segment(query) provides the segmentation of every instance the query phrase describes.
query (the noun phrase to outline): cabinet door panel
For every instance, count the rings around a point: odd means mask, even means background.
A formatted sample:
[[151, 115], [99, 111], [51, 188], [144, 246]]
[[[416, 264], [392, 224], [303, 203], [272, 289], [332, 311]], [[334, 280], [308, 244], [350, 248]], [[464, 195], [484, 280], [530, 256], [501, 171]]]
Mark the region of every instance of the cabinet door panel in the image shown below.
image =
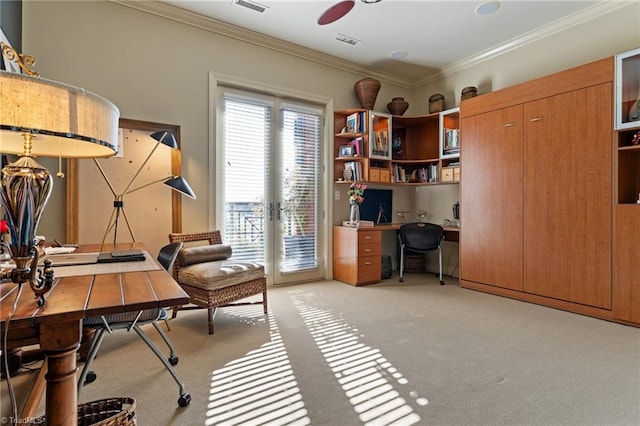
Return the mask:
[[460, 275], [461, 279], [517, 290], [522, 290], [522, 148], [522, 106], [515, 106], [462, 119], [461, 130], [464, 140], [461, 150], [461, 214]]
[[524, 211], [524, 291], [536, 294], [607, 309], [611, 308], [612, 189], [611, 110], [611, 84], [602, 84], [527, 103], [524, 108], [525, 138]]
[[616, 232], [615, 269], [616, 275], [613, 308], [615, 318], [640, 324], [640, 268], [638, 268], [638, 237], [640, 233], [640, 206], [628, 204], [616, 206]]

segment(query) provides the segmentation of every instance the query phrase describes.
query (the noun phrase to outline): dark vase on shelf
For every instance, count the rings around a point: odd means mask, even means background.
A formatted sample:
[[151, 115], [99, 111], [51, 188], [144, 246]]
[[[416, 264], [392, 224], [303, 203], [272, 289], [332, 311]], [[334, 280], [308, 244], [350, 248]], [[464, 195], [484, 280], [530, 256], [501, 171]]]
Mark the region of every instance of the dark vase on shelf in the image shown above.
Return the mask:
[[402, 149], [402, 138], [399, 136], [397, 135], [393, 137], [392, 142], [392, 148], [393, 152], [400, 152]]
[[392, 115], [396, 115], [400, 116], [404, 114], [404, 112], [409, 108], [409, 103], [401, 97], [396, 97], [391, 100], [387, 105], [387, 109]]
[[358, 81], [354, 84], [354, 89], [359, 101], [361, 108], [369, 110], [373, 110], [374, 108], [376, 99], [381, 86], [380, 81], [372, 78], [365, 78]]

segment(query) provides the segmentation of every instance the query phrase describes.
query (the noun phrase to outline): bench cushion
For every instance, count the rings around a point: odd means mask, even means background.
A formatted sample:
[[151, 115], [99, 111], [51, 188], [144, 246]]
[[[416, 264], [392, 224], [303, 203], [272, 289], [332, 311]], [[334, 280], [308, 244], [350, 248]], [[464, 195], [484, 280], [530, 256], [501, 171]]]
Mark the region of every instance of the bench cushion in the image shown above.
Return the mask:
[[178, 281], [183, 284], [206, 290], [214, 290], [236, 284], [250, 281], [264, 277], [264, 266], [260, 264], [253, 262], [219, 261], [200, 263], [185, 266], [180, 268], [178, 274]]

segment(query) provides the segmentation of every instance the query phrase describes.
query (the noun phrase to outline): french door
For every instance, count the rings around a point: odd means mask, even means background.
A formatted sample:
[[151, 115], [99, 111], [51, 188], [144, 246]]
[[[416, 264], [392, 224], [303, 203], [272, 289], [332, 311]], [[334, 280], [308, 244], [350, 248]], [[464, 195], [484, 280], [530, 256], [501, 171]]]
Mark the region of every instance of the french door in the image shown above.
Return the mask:
[[320, 205], [321, 193], [320, 147], [323, 112], [319, 107], [286, 101], [278, 98], [231, 89], [224, 89], [219, 92], [220, 127], [217, 154], [217, 219], [226, 243], [233, 247], [233, 259], [258, 261], [264, 264], [270, 283], [275, 284], [323, 278], [321, 239], [322, 212]]

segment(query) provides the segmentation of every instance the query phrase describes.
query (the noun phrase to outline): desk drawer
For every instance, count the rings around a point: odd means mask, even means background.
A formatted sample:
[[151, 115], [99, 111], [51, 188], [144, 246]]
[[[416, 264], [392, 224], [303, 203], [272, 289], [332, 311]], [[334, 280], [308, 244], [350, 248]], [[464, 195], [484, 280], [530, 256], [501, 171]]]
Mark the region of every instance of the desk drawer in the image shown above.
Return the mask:
[[374, 256], [360, 257], [358, 260], [357, 283], [366, 283], [379, 282], [381, 279], [381, 256], [379, 255]]
[[381, 243], [369, 243], [365, 244], [358, 244], [358, 257], [364, 257], [377, 255], [380, 256], [381, 254]]
[[381, 232], [377, 231], [358, 231], [358, 246], [365, 244], [381, 244]]

